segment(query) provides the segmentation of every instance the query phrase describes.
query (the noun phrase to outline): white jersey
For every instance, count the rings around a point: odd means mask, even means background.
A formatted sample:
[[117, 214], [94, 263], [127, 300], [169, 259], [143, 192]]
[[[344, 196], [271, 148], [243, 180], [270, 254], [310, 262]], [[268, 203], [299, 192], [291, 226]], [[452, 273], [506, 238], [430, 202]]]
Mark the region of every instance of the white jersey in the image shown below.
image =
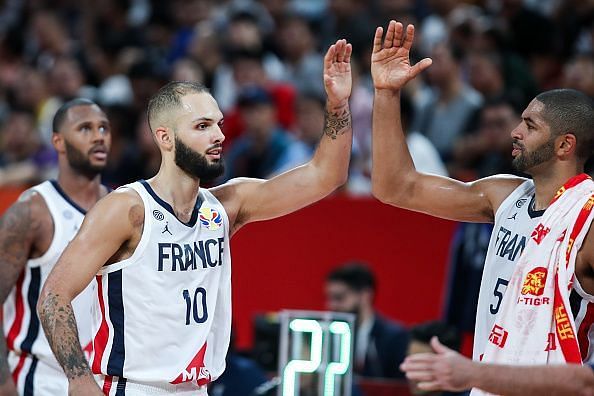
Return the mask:
[[570, 294], [570, 303], [573, 316], [575, 322], [577, 335], [582, 361], [590, 364], [594, 363], [594, 296], [590, 295], [584, 291], [577, 277], [574, 277], [573, 289]]
[[190, 221], [184, 224], [175, 215], [171, 206], [158, 197], [146, 180], [123, 186], [138, 192], [144, 204], [144, 225], [139, 243], [131, 257], [122, 261], [103, 267], [97, 276], [97, 295], [94, 306], [92, 371], [103, 377], [103, 388], [107, 395], [116, 382], [118, 389], [126, 389], [126, 382], [168, 387], [172, 384], [204, 386], [222, 374], [230, 338], [231, 320], [231, 259], [229, 245], [229, 221], [223, 206], [207, 189], [201, 189]]
[[[65, 377], [51, 350], [40, 324], [36, 311], [36, 307], [42, 286], [67, 245], [75, 236], [83, 220], [85, 212], [65, 194], [56, 181], [47, 181], [31, 188], [44, 199], [53, 220], [53, 238], [47, 251], [40, 257], [28, 260], [24, 269], [3, 306], [3, 324], [8, 348], [11, 355], [9, 361], [14, 379], [18, 389], [32, 389], [35, 379], [36, 370], [39, 371], [38, 362], [51, 366], [56, 370], [55, 374]], [[94, 296], [93, 286], [89, 285], [72, 303], [76, 318], [81, 345], [90, 352], [92, 334], [91, 329], [91, 307]]]
[[484, 267], [480, 289], [476, 318], [473, 353], [473, 359], [477, 361], [481, 360], [488, 337], [493, 327], [496, 315], [500, 308], [508, 284], [516, 264], [526, 245], [526, 244], [544, 211], [534, 211], [534, 185], [531, 180], [527, 180], [518, 187], [503, 201], [495, 215], [493, 231], [490, 240]]

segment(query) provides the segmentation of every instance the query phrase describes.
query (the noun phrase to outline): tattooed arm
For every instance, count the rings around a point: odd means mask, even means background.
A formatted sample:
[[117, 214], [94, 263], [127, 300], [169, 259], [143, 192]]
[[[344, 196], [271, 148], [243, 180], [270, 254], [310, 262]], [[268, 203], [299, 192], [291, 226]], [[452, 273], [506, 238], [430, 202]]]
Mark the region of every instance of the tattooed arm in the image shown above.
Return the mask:
[[[35, 192], [27, 191], [5, 212], [0, 221], [0, 303], [3, 304], [16, 283], [19, 276], [25, 267], [28, 259], [43, 253], [48, 247], [53, 235], [51, 217], [42, 198]], [[7, 344], [2, 324], [0, 328], [1, 335], [0, 340], [0, 395], [16, 395], [17, 391], [13, 382], [7, 360]]]
[[348, 101], [351, 90], [351, 74], [350, 65], [351, 45], [344, 40], [340, 40], [330, 47], [324, 59], [324, 81], [327, 97], [324, 131], [318, 147], [310, 161], [269, 180], [262, 180], [241, 178], [233, 180], [212, 190], [226, 208], [234, 231], [248, 222], [274, 218], [292, 212], [319, 200], [326, 196], [347, 180], [352, 140], [351, 117]]
[[139, 238], [144, 220], [144, 211], [141, 199], [135, 192], [125, 190], [113, 192], [98, 202], [87, 214], [79, 232], [67, 247], [45, 283], [37, 307], [42, 326], [53, 352], [68, 378], [70, 395], [103, 395], [95, 382], [80, 345], [75, 317], [71, 302], [91, 281], [104, 264], [112, 260], [119, 260], [129, 257], [134, 249]]

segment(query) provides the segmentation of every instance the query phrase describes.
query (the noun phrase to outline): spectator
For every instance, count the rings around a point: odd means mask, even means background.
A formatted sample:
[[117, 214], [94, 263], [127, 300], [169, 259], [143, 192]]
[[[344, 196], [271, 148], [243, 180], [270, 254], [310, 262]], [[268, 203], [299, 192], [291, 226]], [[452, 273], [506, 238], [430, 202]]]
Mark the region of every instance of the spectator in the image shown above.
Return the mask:
[[409, 333], [402, 325], [383, 317], [375, 311], [373, 304], [376, 288], [375, 278], [368, 266], [358, 263], [348, 263], [332, 271], [326, 278], [326, 305], [329, 310], [340, 312], [354, 313], [356, 317], [356, 324], [354, 348], [354, 370], [356, 374], [367, 377], [396, 378], [403, 378], [403, 373], [397, 368], [405, 356], [409, 340]]
[[279, 28], [279, 32], [277, 36], [278, 43], [278, 47], [286, 68], [289, 82], [293, 84], [301, 92], [313, 92], [319, 95], [323, 95], [324, 91], [323, 82], [323, 56], [316, 49], [316, 42], [312, 31], [308, 23], [305, 19], [295, 15], [287, 16]]
[[275, 107], [272, 97], [263, 88], [255, 86], [245, 88], [240, 94], [238, 101], [240, 114], [245, 123], [245, 129], [240, 136], [232, 145], [229, 151], [224, 179], [228, 179], [241, 176], [249, 177], [264, 178], [276, 173], [285, 166], [284, 160], [293, 141], [291, 136], [277, 124], [275, 114]]
[[477, 132], [463, 136], [457, 141], [454, 153], [454, 162], [455, 174], [460, 178], [466, 180], [480, 178], [497, 174], [511, 174], [518, 173], [513, 169], [511, 153], [512, 147], [510, 133], [520, 122], [520, 115], [510, 102], [502, 98], [488, 101], [481, 110], [479, 127]]
[[[270, 79], [264, 67], [263, 60], [264, 53], [257, 51], [237, 51], [231, 55], [234, 80], [239, 90], [249, 87], [256, 86], [262, 87], [272, 99], [275, 106], [276, 121], [280, 126], [286, 130], [292, 130], [295, 122], [295, 103], [296, 91], [295, 87], [289, 84], [283, 83]], [[235, 107], [225, 112], [225, 132], [227, 143], [229, 143], [241, 133], [246, 127], [239, 108]]]
[[1, 129], [0, 170], [0, 186], [28, 186], [41, 181], [53, 175], [51, 171], [56, 171], [57, 158], [53, 152], [44, 147], [35, 124], [32, 114], [24, 111], [13, 111]]
[[276, 173], [280, 173], [308, 161], [312, 156], [321, 137], [324, 126], [325, 114], [325, 98], [313, 93], [304, 93], [298, 97], [296, 105], [296, 140], [292, 142], [287, 151], [285, 157], [282, 161], [283, 165]]
[[495, 51], [487, 50], [472, 51], [468, 56], [467, 61], [470, 85], [484, 96], [484, 100], [492, 100], [504, 96], [520, 107], [529, 102], [529, 100], [526, 95], [530, 90], [523, 91], [521, 87], [513, 86], [506, 86], [504, 72], [504, 64], [501, 55]]
[[462, 80], [461, 65], [463, 55], [460, 49], [444, 44], [436, 45], [432, 53], [433, 65], [426, 71], [432, 89], [428, 99], [419, 109], [412, 130], [420, 131], [427, 136], [437, 149], [441, 156], [447, 163], [450, 159], [455, 141], [463, 134], [471, 129], [477, 113], [482, 103], [481, 95]]
[[570, 60], [565, 66], [563, 76], [563, 88], [571, 88], [579, 90], [583, 92], [594, 99], [594, 54], [581, 54]]

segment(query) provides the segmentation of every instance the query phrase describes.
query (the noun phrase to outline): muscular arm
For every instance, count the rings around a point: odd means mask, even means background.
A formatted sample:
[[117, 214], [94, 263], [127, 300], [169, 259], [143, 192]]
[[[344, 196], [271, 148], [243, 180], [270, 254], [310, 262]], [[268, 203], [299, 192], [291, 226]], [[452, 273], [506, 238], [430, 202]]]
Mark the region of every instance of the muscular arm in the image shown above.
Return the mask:
[[513, 177], [494, 177], [480, 180], [473, 183], [463, 183], [450, 178], [424, 174], [416, 171], [410, 155], [402, 128], [400, 114], [400, 92], [405, 84], [431, 65], [431, 59], [424, 59], [414, 66], [410, 64], [409, 53], [414, 39], [414, 28], [411, 24], [405, 29], [401, 24], [391, 20], [384, 39], [382, 27], [377, 29], [374, 38], [371, 67], [375, 91], [373, 110], [372, 129], [373, 138], [372, 147], [373, 164], [372, 169], [372, 189], [374, 196], [383, 202], [396, 206], [454, 220], [485, 222], [492, 221], [497, 208], [506, 196], [524, 180]]
[[240, 178], [234, 179], [222, 186], [213, 189], [213, 193], [219, 197], [229, 212], [236, 213], [234, 224], [234, 230], [249, 222], [274, 218], [287, 214], [304, 207], [325, 197], [346, 181], [351, 147], [352, 133], [350, 121], [350, 113], [347, 103], [339, 107], [333, 107], [327, 104], [324, 134], [318, 147], [312, 159], [307, 163], [288, 171], [269, 180]]
[[274, 218], [287, 214], [313, 203], [328, 195], [347, 180], [352, 140], [351, 115], [348, 103], [351, 87], [350, 61], [351, 47], [343, 39], [329, 49], [324, 61], [324, 80], [328, 97], [325, 113], [325, 124], [322, 138], [311, 160], [307, 163], [286, 172], [269, 180], [263, 180], [240, 178], [214, 189], [213, 193], [223, 202], [232, 219], [234, 230], [249, 222]]
[[[24, 269], [27, 261], [31, 256], [38, 238], [41, 221], [51, 221], [51, 218], [47, 212], [43, 199], [35, 193], [27, 191], [4, 214], [0, 220], [0, 278], [0, 303], [3, 304], [16, 283], [17, 279]], [[17, 394], [10, 376], [10, 371], [7, 360], [7, 344], [2, 324], [0, 330], [2, 337], [0, 337], [0, 395]]]
[[373, 145], [372, 191], [375, 197], [387, 204], [444, 218], [461, 221], [493, 222], [494, 214], [501, 203], [524, 179], [511, 176], [498, 176], [486, 178], [470, 183], [464, 183], [447, 177], [425, 174], [416, 171], [408, 149], [400, 118], [400, 91], [384, 90], [376, 90], [373, 111]]
[[50, 274], [43, 288], [37, 307], [41, 322], [51, 348], [69, 380], [71, 389], [76, 390], [77, 394], [101, 394], [94, 381], [80, 344], [77, 330], [76, 321], [71, 302], [91, 281], [101, 267], [120, 251], [125, 244], [134, 237], [143, 223], [144, 217], [142, 202], [135, 192], [113, 192], [97, 203], [86, 216], [79, 232], [66, 249]]
[[559, 396], [594, 396], [594, 374], [591, 368], [577, 365], [535, 366], [512, 366], [488, 364], [475, 362], [444, 346], [435, 338], [430, 342], [436, 354], [425, 353], [408, 356], [401, 367], [409, 380], [414, 381], [420, 389], [427, 391], [443, 390], [448, 391], [459, 391], [472, 388], [477, 388], [490, 393], [508, 396], [538, 396], [542, 395]]

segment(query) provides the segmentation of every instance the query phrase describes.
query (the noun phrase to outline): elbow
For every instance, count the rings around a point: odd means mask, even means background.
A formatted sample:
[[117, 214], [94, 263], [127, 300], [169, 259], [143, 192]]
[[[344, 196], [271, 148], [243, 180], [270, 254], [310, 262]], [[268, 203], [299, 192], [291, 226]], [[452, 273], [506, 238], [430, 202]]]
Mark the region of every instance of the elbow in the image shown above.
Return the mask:
[[384, 204], [388, 204], [392, 203], [392, 199], [393, 191], [390, 187], [386, 177], [382, 177], [375, 172], [375, 169], [372, 169], [371, 180], [371, 190], [372, 196]]
[[381, 202], [385, 204], [389, 203], [390, 199], [388, 194], [386, 190], [383, 186], [378, 186], [378, 184], [373, 181], [372, 182], [372, 191], [371, 189], [372, 196]]
[[395, 191], [382, 183], [378, 183], [377, 181], [372, 179], [372, 188], [371, 192], [373, 197], [383, 203], [395, 206], [399, 206], [400, 202], [399, 203], [398, 196], [393, 192]]
[[[347, 183], [348, 179], [348, 169], [338, 172], [335, 171], [331, 172], [320, 172], [317, 178], [317, 184], [321, 190], [323, 190], [326, 194], [330, 194]], [[315, 167], [312, 169], [318, 169], [319, 172], [319, 168]]]

